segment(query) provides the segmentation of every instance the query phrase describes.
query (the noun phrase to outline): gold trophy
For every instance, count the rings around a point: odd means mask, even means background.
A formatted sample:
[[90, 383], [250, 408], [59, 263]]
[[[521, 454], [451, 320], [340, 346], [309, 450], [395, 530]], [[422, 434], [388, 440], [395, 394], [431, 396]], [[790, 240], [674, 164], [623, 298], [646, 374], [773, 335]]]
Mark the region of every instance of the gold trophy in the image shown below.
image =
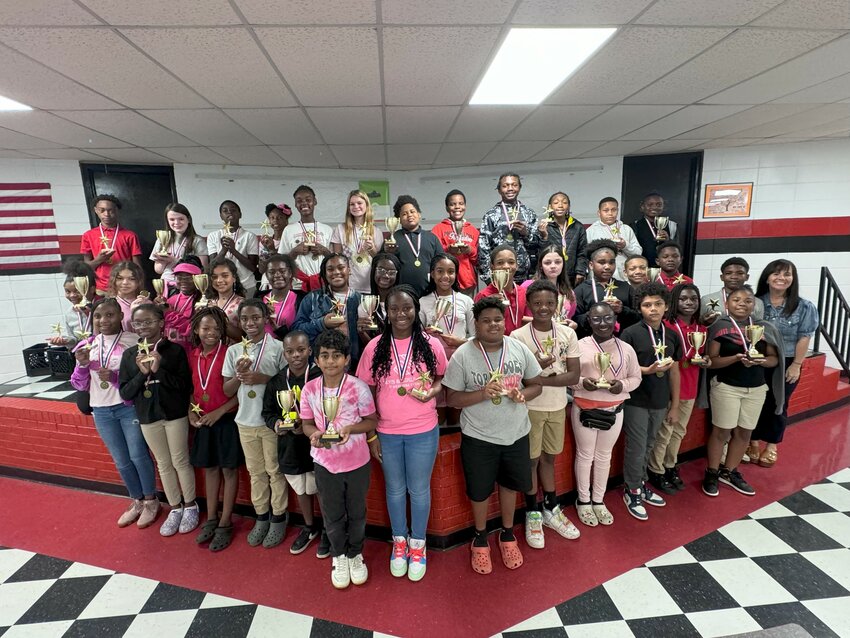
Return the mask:
[[138, 352], [146, 356], [140, 360], [143, 363], [149, 363], [155, 361], [155, 357], [152, 356], [150, 352], [151, 345], [150, 345], [145, 337], [138, 345]]
[[367, 329], [374, 330], [379, 328], [374, 319], [374, 315], [379, 303], [379, 295], [363, 294], [365, 295], [361, 295], [360, 308], [363, 310], [370, 322]]
[[565, 313], [564, 308], [566, 301], [566, 295], [562, 294], [558, 294], [557, 298], [556, 317], [556, 321], [561, 324], [567, 324], [568, 318]]
[[223, 224], [222, 231], [222, 237], [231, 237], [232, 235], [232, 227], [229, 221]]
[[295, 392], [292, 390], [282, 390], [276, 392], [276, 399], [278, 404], [282, 411], [282, 422], [277, 426], [279, 431], [291, 431], [295, 426], [297, 417], [297, 413], [293, 410], [295, 403]]
[[163, 297], [165, 290], [165, 281], [161, 278], [152, 280], [152, 285], [155, 291], [157, 297]]
[[398, 228], [400, 222], [398, 218], [394, 217], [388, 217], [385, 221], [386, 227], [389, 233], [389, 237], [387, 239], [385, 243], [390, 245], [394, 245], [397, 243], [394, 238], [394, 234]]
[[160, 256], [167, 257], [169, 253], [167, 249], [169, 244], [170, 236], [170, 230], [155, 230], [156, 237], [160, 244], [160, 250], [158, 254]]
[[452, 220], [451, 223], [453, 230], [455, 234], [456, 241], [452, 245], [452, 247], [459, 248], [463, 248], [467, 244], [462, 240], [463, 230], [465, 223], [463, 219], [459, 220]]
[[596, 388], [606, 389], [611, 387], [611, 385], [605, 377], [606, 371], [610, 368], [611, 362], [611, 355], [607, 352], [596, 352], [594, 356], [594, 363], [600, 373], [600, 377], [595, 382]]
[[758, 343], [762, 338], [764, 334], [764, 329], [763, 325], [753, 324], [745, 327], [747, 337], [751, 344], [746, 357], [752, 360], [763, 359], [764, 355], [759, 352], [756, 347]]
[[205, 273], [192, 275], [194, 286], [200, 291], [202, 296], [195, 305], [195, 309], [209, 306], [210, 301], [206, 296], [206, 292], [209, 286], [209, 276]]
[[512, 231], [514, 225], [518, 220], [519, 214], [519, 210], [517, 206], [515, 206], [508, 211], [509, 226], [508, 224], [508, 232], [505, 239], [509, 242], [513, 242], [514, 238]]
[[451, 312], [453, 308], [453, 304], [451, 300], [441, 298], [436, 300], [435, 307], [435, 315], [432, 323], [429, 328], [442, 334], [443, 330], [438, 323]]
[[544, 221], [547, 223], [553, 223], [555, 220], [554, 213], [553, 209], [547, 206], [543, 213], [544, 217], [542, 221]]
[[[63, 327], [61, 323], [57, 323], [55, 324], [51, 324], [51, 331], [55, 333], [57, 337], [63, 337]], [[48, 341], [49, 343], [49, 338]]]
[[261, 222], [260, 226], [263, 237], [267, 237], [271, 235], [270, 230], [271, 232], [271, 225], [267, 218]]
[[690, 344], [694, 349], [695, 353], [691, 359], [691, 363], [698, 365], [702, 364], [705, 359], [700, 355], [699, 351], [704, 343], [706, 334], [703, 332], [692, 332], [688, 334], [688, 340]]
[[249, 362], [253, 363], [253, 360], [250, 355], [250, 348], [252, 344], [252, 341], [246, 337], [243, 337], [241, 341], [241, 345], [243, 349], [243, 353], [238, 360], [245, 360]]
[[614, 292], [618, 287], [612, 279], [608, 284], [604, 286], [605, 290], [605, 295], [603, 301], [607, 303], [617, 301], [617, 298], [614, 294]]
[[415, 387], [411, 390], [411, 394], [420, 399], [424, 399], [426, 396], [432, 382], [430, 372], [426, 370], [420, 373], [415, 383]]
[[717, 313], [720, 305], [720, 301], [716, 299], [710, 299], [708, 302], [709, 308], [712, 313]]
[[497, 269], [492, 271], [491, 275], [493, 284], [499, 293], [502, 305], [508, 307], [510, 303], [504, 291], [510, 281], [511, 275], [510, 271], [501, 269]]
[[337, 415], [339, 407], [339, 396], [327, 396], [322, 398], [322, 408], [326, 423], [326, 429], [321, 435], [321, 441], [328, 444], [333, 443], [339, 443], [341, 440], [341, 436], [335, 427], [333, 422]]
[[[667, 346], [664, 344], [659, 344], [654, 346], [655, 356], [656, 354], [657, 363], [661, 366], [666, 366], [673, 363], [673, 359], [669, 356], [665, 356], [666, 348]], [[656, 372], [656, 376], [660, 377], [664, 376], [665, 372]]]
[[305, 228], [304, 235], [304, 239], [303, 244], [308, 247], [311, 248], [316, 246], [316, 232], [313, 230], [306, 230]]
[[659, 276], [661, 269], [657, 267], [652, 267], [648, 269], [648, 278], [649, 282], [655, 282]]
[[73, 279], [74, 285], [77, 291], [81, 294], [82, 298], [80, 302], [74, 305], [77, 308], [85, 308], [88, 302], [87, 298], [87, 294], [89, 290], [90, 282], [88, 276], [75, 276]]
[[[663, 216], [658, 216], [654, 218], [654, 223], [656, 232], [665, 231], [668, 225], [669, 221], [669, 217]], [[664, 240], [657, 239], [659, 242]]]
[[[490, 373], [489, 383], [494, 381], [502, 384], [505, 374], [497, 370], [493, 370]], [[498, 395], [491, 398], [491, 402], [495, 405], [501, 404], [503, 395], [507, 395], [507, 391], [503, 389], [501, 393], [502, 396]]]

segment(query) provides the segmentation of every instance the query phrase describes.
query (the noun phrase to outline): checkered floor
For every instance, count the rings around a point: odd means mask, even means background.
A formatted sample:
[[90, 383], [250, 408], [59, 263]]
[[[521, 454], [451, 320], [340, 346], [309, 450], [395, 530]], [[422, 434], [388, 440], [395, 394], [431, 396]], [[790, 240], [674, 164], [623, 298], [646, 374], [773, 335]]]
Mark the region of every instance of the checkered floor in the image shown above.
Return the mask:
[[21, 397], [65, 401], [73, 400], [75, 390], [67, 379], [61, 379], [49, 375], [45, 376], [23, 376], [0, 384], [0, 396]]

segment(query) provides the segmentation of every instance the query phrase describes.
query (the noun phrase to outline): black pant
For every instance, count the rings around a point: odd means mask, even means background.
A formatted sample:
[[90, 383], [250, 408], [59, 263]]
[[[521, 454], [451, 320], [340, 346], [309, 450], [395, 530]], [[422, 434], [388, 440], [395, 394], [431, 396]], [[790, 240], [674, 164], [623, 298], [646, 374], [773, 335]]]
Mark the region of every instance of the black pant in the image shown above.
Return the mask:
[[[751, 436], [752, 440], [762, 441], [777, 444], [782, 442], [788, 419], [787, 415], [789, 402], [798, 382], [790, 383], [784, 381], [785, 396], [781, 414], [776, 414], [777, 402], [772, 390], [775, 375], [781, 373], [777, 365], [767, 376], [768, 391], [760, 415], [758, 423]], [[793, 357], [785, 358], [785, 371], [793, 360]]]
[[362, 553], [365, 538], [366, 516], [366, 495], [369, 487], [371, 471], [370, 462], [352, 471], [333, 474], [316, 462], [314, 468], [318, 494], [326, 531], [331, 545], [331, 555], [335, 557], [343, 554], [350, 558]]

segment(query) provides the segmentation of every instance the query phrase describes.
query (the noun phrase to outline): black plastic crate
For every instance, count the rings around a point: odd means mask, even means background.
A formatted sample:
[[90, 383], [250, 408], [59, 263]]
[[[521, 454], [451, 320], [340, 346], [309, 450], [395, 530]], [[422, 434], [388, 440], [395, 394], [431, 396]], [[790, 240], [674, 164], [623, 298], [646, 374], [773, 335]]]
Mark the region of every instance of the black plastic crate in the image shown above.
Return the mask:
[[47, 344], [36, 344], [24, 349], [22, 352], [25, 364], [25, 369], [27, 376], [38, 376], [50, 374], [51, 371], [48, 359], [48, 352], [50, 348]]
[[73, 354], [65, 348], [52, 348], [47, 351], [47, 355], [50, 371], [53, 376], [63, 378], [70, 378], [75, 366], [76, 360]]

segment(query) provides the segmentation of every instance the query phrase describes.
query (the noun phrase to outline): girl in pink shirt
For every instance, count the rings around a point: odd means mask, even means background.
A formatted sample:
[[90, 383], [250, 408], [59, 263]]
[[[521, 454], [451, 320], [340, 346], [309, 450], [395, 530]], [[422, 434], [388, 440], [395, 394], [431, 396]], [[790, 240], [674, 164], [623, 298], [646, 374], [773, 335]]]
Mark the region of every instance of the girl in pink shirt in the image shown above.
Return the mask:
[[144, 292], [145, 278], [142, 268], [132, 261], [123, 261], [114, 265], [110, 272], [107, 292], [108, 296], [115, 297], [119, 303], [122, 313], [122, 329], [126, 332], [133, 333], [132, 320], [132, 312], [138, 304], [148, 299], [148, 293]]
[[[548, 280], [556, 286], [561, 304], [557, 310], [560, 322], [576, 330], [577, 324], [571, 320], [576, 310], [576, 299], [566, 271], [564, 259], [560, 249], [554, 245], [549, 245], [542, 249], [538, 255], [537, 270], [533, 278], [523, 283], [521, 287], [526, 289], [534, 280]], [[530, 311], [526, 306], [523, 322], [530, 322], [532, 318]]]
[[211, 304], [219, 307], [225, 314], [228, 320], [227, 329], [227, 336], [231, 344], [241, 340], [243, 333], [239, 323], [238, 310], [241, 303], [245, 298], [245, 290], [239, 278], [236, 264], [229, 259], [220, 257], [212, 260], [208, 268], [210, 286], [206, 294]]

